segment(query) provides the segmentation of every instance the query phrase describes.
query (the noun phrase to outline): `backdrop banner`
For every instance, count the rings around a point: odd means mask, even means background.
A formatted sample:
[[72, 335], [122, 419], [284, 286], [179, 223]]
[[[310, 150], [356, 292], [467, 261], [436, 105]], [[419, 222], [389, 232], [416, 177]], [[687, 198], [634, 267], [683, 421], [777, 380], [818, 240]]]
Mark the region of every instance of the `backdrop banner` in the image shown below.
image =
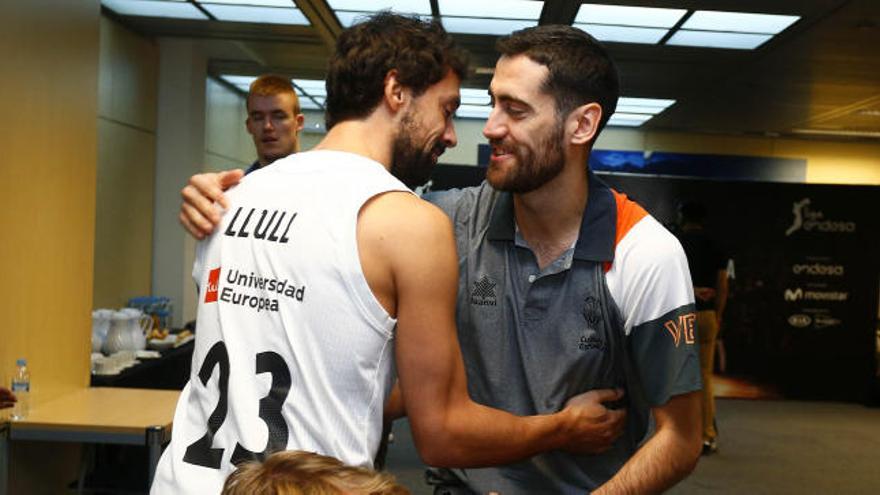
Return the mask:
[[[691, 200], [705, 204], [708, 211], [705, 228], [732, 260], [731, 291], [721, 333], [726, 353], [726, 368], [720, 377], [721, 395], [737, 397], [776, 397], [868, 402], [877, 384], [877, 354], [876, 331], [880, 277], [880, 219], [874, 209], [880, 194], [880, 187], [824, 185], [714, 180], [600, 173], [601, 180], [640, 203], [657, 219], [673, 229], [678, 203]], [[432, 189], [442, 189], [480, 184], [485, 174], [485, 167], [440, 166], [433, 175]]]

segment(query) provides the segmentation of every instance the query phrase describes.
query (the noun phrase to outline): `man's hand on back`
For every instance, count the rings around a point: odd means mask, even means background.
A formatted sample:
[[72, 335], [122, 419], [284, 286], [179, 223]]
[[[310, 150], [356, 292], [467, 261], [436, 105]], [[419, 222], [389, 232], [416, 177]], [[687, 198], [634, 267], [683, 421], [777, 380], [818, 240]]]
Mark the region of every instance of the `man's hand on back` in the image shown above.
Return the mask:
[[244, 171], [240, 169], [236, 169], [225, 172], [197, 174], [191, 177], [188, 184], [182, 189], [181, 194], [183, 200], [179, 216], [180, 223], [195, 239], [202, 239], [211, 234], [220, 221], [222, 212], [217, 205], [225, 209], [228, 204], [223, 192], [238, 183], [244, 175]]
[[604, 403], [621, 400], [624, 391], [611, 389], [603, 389], [590, 391], [573, 397], [569, 399], [563, 412], [568, 412], [577, 418], [577, 428], [573, 430], [569, 443], [565, 450], [571, 453], [579, 455], [590, 454], [597, 454], [608, 450], [622, 433], [626, 420], [626, 411], [607, 408]]

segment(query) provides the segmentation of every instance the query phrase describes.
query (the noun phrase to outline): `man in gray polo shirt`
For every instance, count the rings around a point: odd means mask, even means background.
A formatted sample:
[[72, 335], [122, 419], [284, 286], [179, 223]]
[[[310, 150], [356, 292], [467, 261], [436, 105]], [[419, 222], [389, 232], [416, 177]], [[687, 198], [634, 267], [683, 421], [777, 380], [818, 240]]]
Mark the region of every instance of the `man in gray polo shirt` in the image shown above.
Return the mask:
[[[620, 387], [626, 390], [627, 423], [625, 432], [606, 453], [580, 457], [562, 452], [544, 454], [516, 464], [492, 468], [454, 471], [466, 487], [450, 487], [451, 493], [498, 492], [506, 495], [548, 493], [653, 493], [663, 491], [685, 477], [695, 467], [701, 447], [699, 361], [695, 343], [693, 295], [685, 256], [676, 239], [638, 205], [606, 186], [585, 167], [594, 140], [616, 107], [619, 80], [613, 62], [596, 40], [571, 26], [541, 26], [517, 32], [499, 42], [500, 57], [490, 88], [494, 108], [483, 132], [493, 146], [486, 182], [478, 187], [433, 194], [428, 197], [452, 217], [457, 238], [460, 272], [457, 321], [470, 394], [475, 401], [518, 414], [533, 414], [559, 410], [566, 398], [582, 391]], [[652, 436], [645, 440], [649, 413], [657, 425]]]

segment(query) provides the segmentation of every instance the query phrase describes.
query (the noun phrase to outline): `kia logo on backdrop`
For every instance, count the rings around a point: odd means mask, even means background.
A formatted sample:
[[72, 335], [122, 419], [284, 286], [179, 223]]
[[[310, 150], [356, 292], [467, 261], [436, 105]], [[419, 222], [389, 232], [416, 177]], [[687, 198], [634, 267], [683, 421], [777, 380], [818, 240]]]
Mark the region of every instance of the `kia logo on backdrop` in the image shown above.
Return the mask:
[[788, 322], [790, 326], [798, 328], [804, 328], [809, 326], [812, 322], [811, 316], [804, 314], [794, 314], [788, 317]]
[[811, 208], [812, 199], [808, 198], [804, 198], [799, 201], [795, 201], [792, 205], [791, 211], [793, 216], [792, 223], [785, 232], [785, 236], [789, 236], [798, 231], [830, 233], [854, 233], [856, 230], [856, 223], [852, 221], [838, 220], [827, 219], [823, 211]]

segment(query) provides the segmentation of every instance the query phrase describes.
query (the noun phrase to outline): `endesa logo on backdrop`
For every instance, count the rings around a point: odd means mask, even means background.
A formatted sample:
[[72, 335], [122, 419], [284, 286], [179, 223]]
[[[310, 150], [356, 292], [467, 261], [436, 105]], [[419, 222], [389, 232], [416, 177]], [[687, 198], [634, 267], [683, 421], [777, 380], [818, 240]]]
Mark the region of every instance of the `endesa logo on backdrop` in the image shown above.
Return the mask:
[[799, 201], [793, 202], [791, 211], [793, 218], [792, 223], [785, 232], [785, 236], [790, 236], [794, 233], [799, 231], [829, 233], [854, 233], [856, 230], [856, 223], [852, 221], [842, 220], [832, 220], [827, 218], [822, 210], [814, 209], [811, 205], [812, 202], [810, 198], [804, 198]]
[[220, 276], [221, 268], [220, 267], [213, 269], [209, 272], [208, 283], [206, 288], [205, 303], [216, 302], [218, 299], [219, 280]]

